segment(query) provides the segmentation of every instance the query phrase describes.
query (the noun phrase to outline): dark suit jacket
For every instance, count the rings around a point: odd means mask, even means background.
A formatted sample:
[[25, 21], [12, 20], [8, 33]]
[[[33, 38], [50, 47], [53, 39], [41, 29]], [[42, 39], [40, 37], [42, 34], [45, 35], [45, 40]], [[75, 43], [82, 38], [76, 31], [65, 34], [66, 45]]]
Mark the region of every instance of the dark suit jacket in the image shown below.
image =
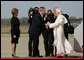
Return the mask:
[[33, 16], [31, 17], [29, 17], [28, 22], [30, 25], [31, 27], [32, 24]]
[[12, 36], [15, 35], [18, 37], [20, 36], [20, 30], [19, 25], [20, 27], [20, 22], [18, 18], [13, 16], [11, 19], [11, 34]]
[[32, 24], [33, 16], [32, 17], [30, 16], [29, 15], [28, 23], [30, 24], [28, 32], [29, 34], [30, 28]]
[[35, 15], [33, 19], [32, 24], [30, 28], [30, 32], [28, 32], [39, 36], [41, 33], [45, 28], [44, 20], [43, 19], [40, 13], [39, 13], [35, 14]]
[[[54, 23], [55, 22], [54, 15], [55, 14], [50, 14], [52, 15], [48, 15], [48, 16], [44, 21], [45, 25], [47, 22]], [[45, 26], [45, 31], [44, 29], [43, 34], [47, 34], [51, 31], [53, 31], [53, 28], [51, 28], [47, 27], [47, 29]]]

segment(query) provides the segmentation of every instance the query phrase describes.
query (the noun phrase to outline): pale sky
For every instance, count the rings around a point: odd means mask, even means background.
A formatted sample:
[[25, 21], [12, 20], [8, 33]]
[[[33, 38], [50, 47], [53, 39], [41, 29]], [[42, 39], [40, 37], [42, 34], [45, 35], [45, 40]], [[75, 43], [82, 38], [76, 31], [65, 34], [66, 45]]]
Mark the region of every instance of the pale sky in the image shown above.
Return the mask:
[[18, 17], [20, 18], [24, 17], [28, 17], [28, 11], [30, 7], [37, 7], [35, 6], [39, 7], [44, 6], [46, 8], [46, 12], [49, 8], [50, 10], [51, 8], [52, 12], [54, 7], [58, 7], [63, 11], [61, 12], [69, 14], [69, 16], [74, 16], [78, 18], [81, 17], [82, 19], [83, 15], [83, 1], [1, 1], [1, 18], [11, 18], [12, 17], [11, 13], [11, 9], [14, 8], [18, 8], [19, 9], [19, 13]]

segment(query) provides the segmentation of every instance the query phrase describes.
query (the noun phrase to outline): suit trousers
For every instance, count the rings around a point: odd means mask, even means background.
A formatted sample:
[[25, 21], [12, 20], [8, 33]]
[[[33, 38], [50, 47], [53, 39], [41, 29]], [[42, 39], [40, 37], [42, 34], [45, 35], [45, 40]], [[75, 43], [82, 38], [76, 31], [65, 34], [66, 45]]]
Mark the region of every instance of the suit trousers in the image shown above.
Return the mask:
[[39, 42], [39, 35], [34, 34], [30, 33], [29, 34], [29, 55], [32, 55], [33, 53], [33, 56], [39, 56], [39, 48], [38, 50]]
[[54, 50], [52, 45], [54, 40], [53, 31], [48, 31], [50, 32], [45, 31], [47, 32], [44, 31], [42, 34], [44, 39], [44, 43], [45, 51], [45, 55], [48, 55], [53, 54], [53, 50]]

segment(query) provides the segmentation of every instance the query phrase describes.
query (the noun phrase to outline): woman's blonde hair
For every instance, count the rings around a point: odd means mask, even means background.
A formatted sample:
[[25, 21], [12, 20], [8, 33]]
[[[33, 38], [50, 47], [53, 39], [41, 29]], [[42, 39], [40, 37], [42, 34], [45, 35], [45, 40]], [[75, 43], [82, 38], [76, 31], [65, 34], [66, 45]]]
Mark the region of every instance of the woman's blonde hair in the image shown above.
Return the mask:
[[17, 11], [18, 13], [18, 9], [17, 8], [13, 8], [11, 11], [12, 15], [14, 15]]

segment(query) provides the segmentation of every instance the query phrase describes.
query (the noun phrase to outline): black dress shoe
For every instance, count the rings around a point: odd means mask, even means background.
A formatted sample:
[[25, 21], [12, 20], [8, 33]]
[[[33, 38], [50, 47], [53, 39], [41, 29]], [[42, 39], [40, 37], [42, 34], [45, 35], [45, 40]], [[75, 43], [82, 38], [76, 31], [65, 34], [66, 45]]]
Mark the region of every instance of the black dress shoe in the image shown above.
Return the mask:
[[66, 54], [65, 57], [68, 57], [68, 54]]
[[29, 57], [32, 57], [32, 55], [29, 55]]
[[37, 57], [44, 57], [39, 55], [38, 55]]
[[50, 55], [51, 54], [47, 53], [46, 52], [45, 57], [49, 57]]
[[12, 57], [19, 57], [17, 56], [13, 54], [12, 53]]

